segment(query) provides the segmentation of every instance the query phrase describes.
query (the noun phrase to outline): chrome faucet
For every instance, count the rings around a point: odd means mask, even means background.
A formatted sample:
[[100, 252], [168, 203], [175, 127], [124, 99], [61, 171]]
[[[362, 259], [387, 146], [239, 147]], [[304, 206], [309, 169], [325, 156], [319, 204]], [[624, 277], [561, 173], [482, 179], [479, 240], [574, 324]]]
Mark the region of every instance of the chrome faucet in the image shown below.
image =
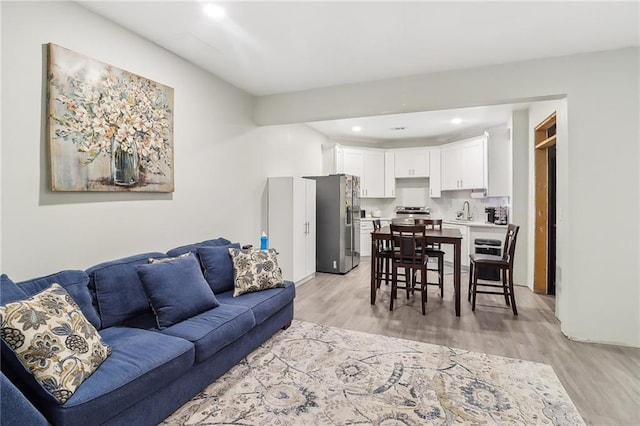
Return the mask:
[[464, 217], [464, 220], [471, 220], [470, 211], [470, 205], [468, 201], [464, 201], [462, 210], [464, 215], [465, 209], [465, 205], [466, 207], [466, 215], [462, 216]]

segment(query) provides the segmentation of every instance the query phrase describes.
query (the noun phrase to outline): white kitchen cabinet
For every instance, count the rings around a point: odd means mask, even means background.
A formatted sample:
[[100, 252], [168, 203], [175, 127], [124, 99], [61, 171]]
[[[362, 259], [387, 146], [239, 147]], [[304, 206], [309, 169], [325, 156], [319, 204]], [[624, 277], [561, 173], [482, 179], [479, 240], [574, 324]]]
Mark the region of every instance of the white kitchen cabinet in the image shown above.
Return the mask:
[[361, 220], [360, 225], [360, 248], [361, 256], [371, 256], [371, 233], [374, 229], [372, 220]]
[[429, 148], [412, 148], [408, 149], [394, 150], [395, 160], [395, 178], [406, 178], [429, 177]]
[[[362, 151], [347, 148], [343, 148], [343, 173], [358, 176], [362, 178], [364, 171], [364, 155]], [[362, 181], [361, 186], [362, 188]]]
[[[444, 228], [450, 228], [459, 229], [462, 235], [461, 248], [461, 265], [467, 267], [469, 266], [469, 227], [464, 225], [450, 224], [448, 223], [443, 225]], [[449, 244], [442, 244], [441, 247], [445, 254], [445, 261], [449, 262], [453, 264], [454, 258], [454, 249], [453, 245]]]
[[346, 148], [343, 148], [343, 173], [358, 176], [360, 177], [361, 198], [381, 198], [385, 197], [385, 154], [383, 150], [375, 149], [368, 149]]
[[466, 140], [445, 145], [441, 147], [441, 162], [442, 190], [479, 189], [487, 187], [487, 161], [486, 136], [479, 137]]
[[487, 192], [487, 197], [510, 197], [512, 191], [511, 187], [512, 177], [512, 155], [511, 128], [496, 128], [487, 130], [488, 137], [487, 142], [488, 183]]
[[429, 175], [430, 173], [429, 182], [429, 194], [430, 198], [441, 198], [441, 153], [440, 148], [434, 148], [430, 150], [429, 157], [429, 169], [430, 167]]
[[335, 174], [339, 174], [344, 173], [344, 148], [340, 145], [336, 144], [331, 147], [327, 147], [323, 146], [322, 150], [323, 172], [324, 175]]
[[384, 168], [385, 166], [384, 179], [384, 197], [395, 197], [395, 156], [393, 151], [387, 151], [383, 154], [385, 155]]
[[316, 276], [316, 184], [315, 180], [293, 177], [274, 177], [268, 179], [268, 228], [269, 246], [279, 252], [278, 263], [282, 271], [284, 279], [300, 283]]

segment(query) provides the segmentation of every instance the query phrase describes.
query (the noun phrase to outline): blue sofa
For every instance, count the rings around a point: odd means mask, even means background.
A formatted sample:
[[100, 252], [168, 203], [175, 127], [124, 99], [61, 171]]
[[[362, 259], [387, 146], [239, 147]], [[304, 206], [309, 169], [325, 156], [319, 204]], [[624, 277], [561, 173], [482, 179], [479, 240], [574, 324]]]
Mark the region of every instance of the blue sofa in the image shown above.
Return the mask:
[[[2, 305], [29, 297], [56, 283], [60, 284], [76, 302], [89, 322], [95, 326], [104, 342], [112, 348], [112, 353], [77, 389], [62, 406], [43, 389], [19, 362], [3, 340], [1, 353], [2, 383], [2, 409], [0, 417], [3, 424], [97, 425], [152, 425], [157, 424], [227, 371], [276, 332], [289, 326], [293, 318], [294, 284], [286, 281], [284, 288], [274, 288], [233, 297], [233, 282], [229, 283], [228, 239], [219, 238], [176, 248], [164, 253], [156, 252], [140, 254], [95, 265], [85, 271], [69, 270], [15, 284], [6, 275], [2, 276], [0, 299]], [[148, 263], [148, 259], [173, 257], [187, 252], [215, 254], [204, 259], [200, 256], [203, 266], [203, 275], [211, 286], [219, 305], [165, 328], [159, 328], [141, 284], [136, 268]]]

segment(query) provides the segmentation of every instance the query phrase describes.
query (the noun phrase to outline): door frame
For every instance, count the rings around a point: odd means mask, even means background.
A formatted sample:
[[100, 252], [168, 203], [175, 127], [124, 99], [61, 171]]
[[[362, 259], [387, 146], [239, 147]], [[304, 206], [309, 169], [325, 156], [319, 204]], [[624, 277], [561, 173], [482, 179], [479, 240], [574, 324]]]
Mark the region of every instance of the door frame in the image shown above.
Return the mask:
[[534, 128], [535, 174], [535, 214], [534, 243], [534, 293], [548, 294], [548, 267], [549, 261], [548, 257], [549, 221], [549, 205], [548, 198], [549, 188], [548, 183], [549, 179], [548, 160], [548, 148], [556, 145], [556, 120], [557, 112], [555, 111]]

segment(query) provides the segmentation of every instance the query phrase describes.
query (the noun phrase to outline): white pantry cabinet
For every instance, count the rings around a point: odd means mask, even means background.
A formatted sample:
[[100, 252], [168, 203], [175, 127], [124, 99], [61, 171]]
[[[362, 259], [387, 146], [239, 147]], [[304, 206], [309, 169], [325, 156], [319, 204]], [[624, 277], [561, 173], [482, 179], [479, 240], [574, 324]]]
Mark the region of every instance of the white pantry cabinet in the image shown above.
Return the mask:
[[487, 187], [487, 161], [486, 136], [482, 136], [441, 146], [441, 162], [442, 190], [479, 189]]
[[268, 179], [268, 227], [269, 247], [275, 249], [279, 252], [278, 263], [282, 271], [284, 279], [299, 283], [303, 282], [315, 276], [316, 264], [316, 180], [293, 177], [273, 177]]
[[429, 177], [429, 148], [407, 148], [407, 149], [394, 150], [395, 160], [395, 178], [406, 178]]

